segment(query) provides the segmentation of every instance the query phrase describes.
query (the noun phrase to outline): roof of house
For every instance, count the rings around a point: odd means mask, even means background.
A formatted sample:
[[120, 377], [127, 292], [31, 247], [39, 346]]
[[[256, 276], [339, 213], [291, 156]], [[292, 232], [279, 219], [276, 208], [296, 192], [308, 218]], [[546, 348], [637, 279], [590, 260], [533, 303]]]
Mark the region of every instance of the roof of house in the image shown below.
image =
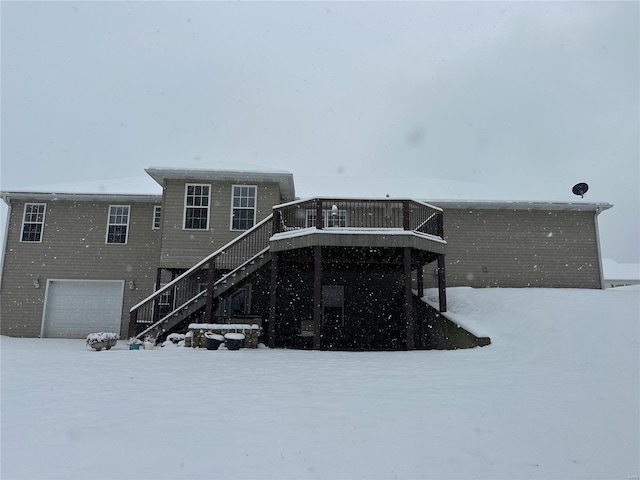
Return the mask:
[[279, 183], [282, 196], [285, 202], [295, 199], [295, 188], [292, 174], [288, 172], [240, 163], [232, 163], [217, 162], [215, 170], [210, 166], [199, 165], [200, 168], [195, 168], [153, 167], [144, 170], [149, 174], [136, 177], [109, 179], [95, 181], [39, 186], [0, 192], [0, 197], [7, 203], [11, 198], [22, 199], [44, 199], [84, 200], [88, 199], [99, 200], [114, 200], [118, 198], [122, 200], [139, 201], [155, 200], [162, 197], [162, 187], [165, 178], [187, 179], [197, 181], [225, 180], [243, 182], [272, 182]]
[[326, 197], [351, 198], [411, 198], [446, 209], [468, 208], [481, 209], [540, 210], [575, 210], [600, 212], [612, 207], [612, 204], [602, 201], [595, 201], [592, 196], [587, 200], [575, 197], [568, 188], [553, 194], [533, 188], [521, 188], [516, 185], [492, 185], [430, 177], [413, 176], [391, 178], [373, 175], [368, 177], [351, 177], [339, 175], [323, 177], [307, 176], [296, 176], [297, 190], [302, 198]]
[[295, 199], [295, 187], [292, 173], [284, 170], [236, 161], [214, 160], [196, 158], [185, 164], [181, 163], [180, 167], [173, 165], [157, 165], [144, 169], [158, 184], [164, 185], [164, 179], [180, 179], [200, 181], [211, 181], [216, 180], [246, 182], [271, 182], [278, 183], [284, 201], [289, 201]]
[[57, 184], [13, 189], [0, 192], [0, 198], [7, 201], [6, 197], [27, 199], [29, 195], [40, 195], [45, 194], [54, 196], [55, 198], [64, 199], [74, 198], [80, 200], [85, 197], [94, 199], [98, 196], [103, 196], [123, 198], [127, 197], [136, 198], [144, 196], [162, 197], [162, 188], [151, 178], [147, 175], [134, 177], [78, 182], [63, 184]]
[[4, 191], [0, 193], [0, 198], [8, 204], [11, 199], [34, 201], [51, 201], [62, 200], [81, 201], [130, 202], [139, 202], [160, 203], [162, 196], [158, 195], [127, 194], [85, 193], [73, 193], [67, 192], [63, 193], [45, 192], [19, 191]]
[[181, 161], [179, 166], [171, 163], [157, 163], [149, 167], [150, 169], [169, 170], [182, 171], [180, 170], [195, 171], [222, 172], [234, 172], [255, 173], [270, 174], [291, 175], [291, 172], [286, 170], [273, 168], [268, 166], [253, 164], [235, 160], [231, 161], [222, 159], [213, 160], [198, 157], [186, 162]]
[[601, 212], [612, 207], [610, 203], [587, 201], [570, 196], [570, 200], [559, 199], [549, 200], [543, 197], [526, 198], [523, 193], [505, 188], [495, 189], [490, 186], [432, 178], [413, 177], [400, 179], [373, 177], [360, 178], [340, 176], [296, 176], [295, 187], [293, 174], [286, 171], [242, 163], [218, 161], [214, 163], [197, 160], [187, 167], [158, 166], [145, 169], [148, 174], [143, 176], [48, 186], [0, 192], [0, 197], [7, 203], [10, 198], [31, 199], [71, 199], [75, 200], [92, 199], [140, 201], [155, 201], [161, 197], [164, 178], [173, 178], [208, 181], [223, 180], [247, 182], [271, 181], [279, 183], [285, 203], [296, 199], [296, 189], [300, 192], [299, 198], [413, 198], [446, 209], [498, 209], [521, 210], [568, 210]]
[[556, 211], [565, 211], [569, 210], [578, 211], [592, 211], [598, 213], [613, 207], [612, 204], [601, 202], [584, 202], [536, 201], [512, 201], [472, 200], [444, 200], [430, 199], [426, 202], [433, 205], [436, 205], [444, 209], [462, 209], [485, 210], [493, 210], [497, 209], [508, 210], [533, 210]]
[[170, 168], [148, 168], [144, 170], [160, 185], [164, 185], [165, 179], [178, 179], [200, 181], [210, 181], [217, 180], [239, 182], [273, 182], [279, 184], [282, 197], [286, 202], [295, 198], [295, 190], [292, 173], [283, 173], [261, 172], [234, 170], [202, 170]]

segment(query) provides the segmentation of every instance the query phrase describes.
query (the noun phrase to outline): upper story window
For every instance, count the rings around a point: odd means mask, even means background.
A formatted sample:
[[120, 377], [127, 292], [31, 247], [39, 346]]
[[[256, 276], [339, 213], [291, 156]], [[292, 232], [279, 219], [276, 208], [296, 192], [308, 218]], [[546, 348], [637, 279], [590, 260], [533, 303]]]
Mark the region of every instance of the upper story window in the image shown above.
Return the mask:
[[152, 228], [154, 229], [158, 229], [160, 228], [161, 218], [161, 206], [154, 206], [154, 211]]
[[208, 230], [209, 226], [210, 190], [210, 185], [206, 184], [187, 184], [185, 189], [184, 229]]
[[256, 196], [257, 186], [234, 185], [232, 191], [232, 203], [231, 230], [248, 230], [255, 224], [256, 212]]
[[[346, 210], [333, 210], [323, 209], [323, 228], [340, 227], [347, 227], [346, 214]], [[316, 227], [316, 209], [307, 209], [306, 214], [306, 228]]]
[[109, 209], [106, 244], [126, 244], [128, 237], [128, 230], [130, 214], [130, 206], [126, 205], [111, 205]]
[[21, 239], [22, 242], [41, 242], [46, 208], [46, 204], [32, 203], [27, 203], [24, 210], [23, 225]]

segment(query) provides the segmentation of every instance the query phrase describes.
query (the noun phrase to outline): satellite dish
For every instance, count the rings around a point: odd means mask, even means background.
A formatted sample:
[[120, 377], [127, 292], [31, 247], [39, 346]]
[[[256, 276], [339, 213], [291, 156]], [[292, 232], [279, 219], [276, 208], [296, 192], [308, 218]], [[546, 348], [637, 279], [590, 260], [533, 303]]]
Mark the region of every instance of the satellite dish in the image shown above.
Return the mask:
[[588, 184], [582, 182], [573, 186], [572, 190], [573, 194], [581, 196], [583, 198], [585, 193], [588, 191]]

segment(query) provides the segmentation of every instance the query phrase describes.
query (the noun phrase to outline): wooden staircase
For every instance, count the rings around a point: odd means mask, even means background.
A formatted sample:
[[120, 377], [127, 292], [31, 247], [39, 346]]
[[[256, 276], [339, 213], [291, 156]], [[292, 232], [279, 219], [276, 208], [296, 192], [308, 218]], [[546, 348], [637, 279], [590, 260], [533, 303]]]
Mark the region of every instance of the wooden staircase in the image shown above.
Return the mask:
[[[224, 294], [264, 266], [272, 259], [269, 250], [269, 241], [272, 231], [273, 215], [270, 215], [251, 229], [245, 232], [234, 240], [208, 256], [184, 273], [131, 308], [130, 313], [129, 336], [141, 339], [148, 337], [156, 338], [207, 306], [208, 298], [214, 299]], [[160, 318], [159, 313], [160, 298], [169, 293], [176, 308], [168, 314]], [[228, 272], [218, 279], [214, 278], [219, 270]], [[202, 284], [207, 285], [207, 289], [202, 289]], [[143, 324], [145, 328], [137, 334]]]
[[[206, 307], [207, 294], [207, 290], [204, 290], [153, 324], [136, 336], [137, 338], [142, 339], [148, 336], [153, 338], [157, 338], [162, 335], [169, 332], [174, 327], [192, 315]], [[233, 288], [268, 263], [272, 259], [268, 249], [244, 264], [215, 282], [213, 288], [213, 298], [215, 299]]]

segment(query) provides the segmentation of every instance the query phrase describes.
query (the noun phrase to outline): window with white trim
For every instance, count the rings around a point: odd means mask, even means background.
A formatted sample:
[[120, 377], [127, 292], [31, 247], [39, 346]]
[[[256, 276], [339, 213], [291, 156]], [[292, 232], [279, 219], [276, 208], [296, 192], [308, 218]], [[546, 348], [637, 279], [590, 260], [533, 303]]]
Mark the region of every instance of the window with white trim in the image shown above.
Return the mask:
[[231, 230], [248, 230], [255, 224], [256, 212], [256, 196], [257, 186], [234, 185], [232, 189], [232, 202], [231, 225]]
[[209, 226], [210, 194], [210, 184], [186, 184], [185, 189], [184, 230], [208, 230]]
[[346, 210], [327, 210], [322, 212], [325, 216], [324, 223], [325, 227], [331, 228], [332, 227], [341, 227], [343, 228], [347, 226], [346, 217], [347, 217]]
[[[346, 220], [347, 216], [346, 210], [338, 210], [336, 211], [328, 209], [323, 209], [323, 228], [328, 228], [347, 227], [347, 222]], [[316, 227], [316, 209], [306, 209], [306, 228]]]
[[[312, 228], [316, 226], [316, 220], [317, 214], [315, 209], [307, 209], [306, 212], [306, 227], [308, 228]], [[323, 223], [324, 225], [324, 220]]]
[[154, 206], [154, 211], [152, 229], [158, 229], [160, 228], [161, 218], [161, 206]]
[[110, 205], [109, 209], [106, 244], [126, 244], [128, 237], [128, 230], [130, 214], [130, 205]]
[[21, 242], [41, 242], [44, 225], [44, 221], [46, 209], [46, 204], [34, 203], [27, 203], [24, 208], [23, 225], [21, 237]]

